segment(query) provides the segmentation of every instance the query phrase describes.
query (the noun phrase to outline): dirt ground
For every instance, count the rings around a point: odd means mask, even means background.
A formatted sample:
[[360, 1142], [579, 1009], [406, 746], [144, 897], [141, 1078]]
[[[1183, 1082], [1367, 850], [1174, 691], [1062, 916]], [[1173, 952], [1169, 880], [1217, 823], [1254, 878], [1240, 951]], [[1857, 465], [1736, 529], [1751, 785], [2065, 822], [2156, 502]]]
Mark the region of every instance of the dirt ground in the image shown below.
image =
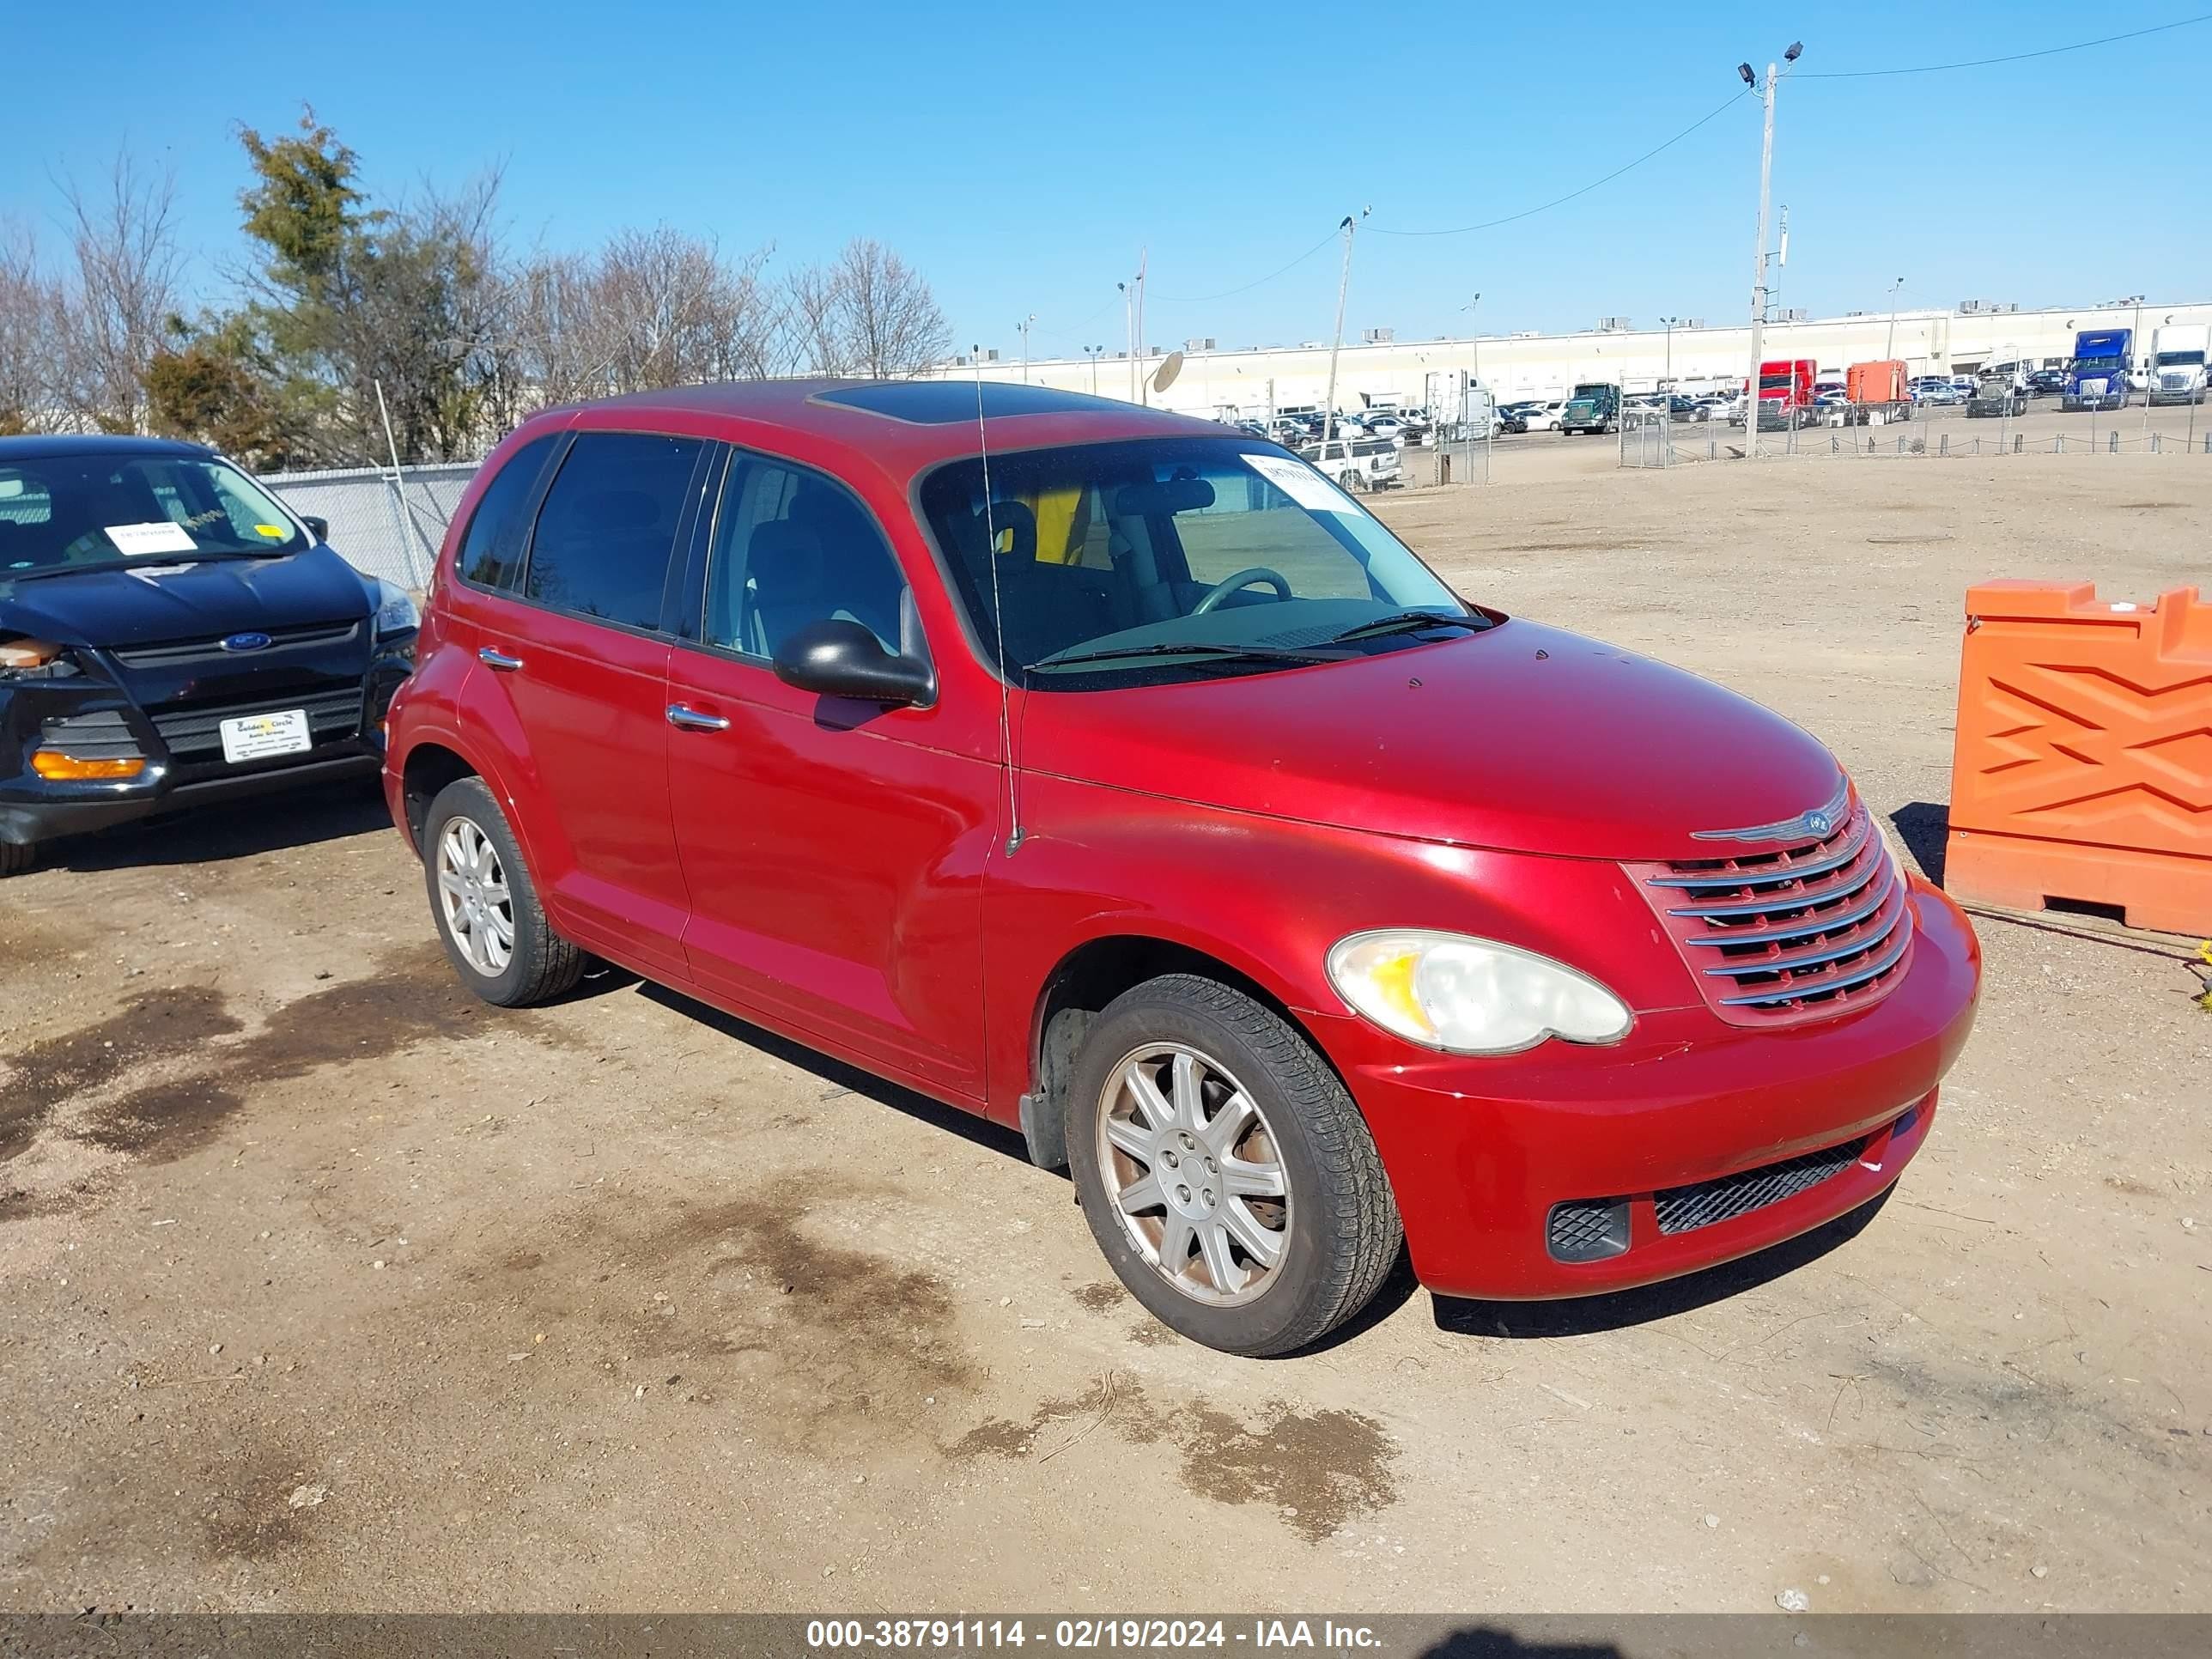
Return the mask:
[[[552, 1010], [496, 1015], [460, 989], [434, 945], [419, 874], [367, 793], [222, 811], [58, 848], [0, 906], [0, 1605], [137, 1608], [1764, 1610], [1796, 1589], [1818, 1610], [2212, 1609], [2211, 1026], [2172, 940], [2109, 938], [2078, 918], [1979, 921], [1989, 971], [1981, 1018], [1929, 1146], [1887, 1204], [1751, 1262], [1634, 1295], [1551, 1307], [1442, 1303], [1402, 1282], [1342, 1341], [1289, 1362], [1230, 1360], [1168, 1337], [1110, 1280], [1060, 1179], [1030, 1169], [1011, 1139], [655, 989], [609, 976]], [[1905, 463], [1855, 459], [1569, 474], [1389, 499], [1382, 510], [1468, 595], [1674, 660], [1769, 702], [1828, 740], [1927, 866], [1939, 867], [1963, 587], [1983, 575], [2065, 575], [2138, 600], [2203, 575], [2212, 537], [2212, 459], [2171, 456]]]

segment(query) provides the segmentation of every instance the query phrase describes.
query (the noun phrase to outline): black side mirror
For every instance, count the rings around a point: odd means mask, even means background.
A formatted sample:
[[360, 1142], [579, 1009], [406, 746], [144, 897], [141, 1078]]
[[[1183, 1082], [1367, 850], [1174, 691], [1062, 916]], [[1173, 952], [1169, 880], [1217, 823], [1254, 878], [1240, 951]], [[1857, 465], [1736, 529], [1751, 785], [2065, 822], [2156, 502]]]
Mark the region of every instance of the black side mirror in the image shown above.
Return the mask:
[[329, 524], [325, 518], [314, 515], [301, 514], [301, 521], [319, 541], [327, 541], [329, 537]]
[[871, 629], [851, 619], [834, 618], [808, 623], [789, 635], [774, 653], [772, 668], [779, 679], [798, 689], [820, 695], [890, 705], [912, 705], [929, 702], [935, 695], [935, 677], [930, 665], [915, 658], [889, 653]]

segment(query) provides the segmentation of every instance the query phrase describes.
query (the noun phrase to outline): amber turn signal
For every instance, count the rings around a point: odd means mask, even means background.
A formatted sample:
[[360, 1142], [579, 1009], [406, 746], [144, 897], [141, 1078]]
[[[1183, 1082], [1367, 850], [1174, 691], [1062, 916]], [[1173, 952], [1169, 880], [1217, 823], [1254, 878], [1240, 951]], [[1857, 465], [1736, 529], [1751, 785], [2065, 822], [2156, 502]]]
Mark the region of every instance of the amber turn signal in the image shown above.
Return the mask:
[[60, 654], [60, 647], [49, 641], [18, 637], [0, 641], [0, 669], [27, 669], [43, 666], [55, 659]]
[[51, 781], [120, 780], [136, 778], [143, 771], [146, 763], [143, 757], [84, 759], [51, 750], [40, 750], [32, 757], [32, 769], [40, 777]]

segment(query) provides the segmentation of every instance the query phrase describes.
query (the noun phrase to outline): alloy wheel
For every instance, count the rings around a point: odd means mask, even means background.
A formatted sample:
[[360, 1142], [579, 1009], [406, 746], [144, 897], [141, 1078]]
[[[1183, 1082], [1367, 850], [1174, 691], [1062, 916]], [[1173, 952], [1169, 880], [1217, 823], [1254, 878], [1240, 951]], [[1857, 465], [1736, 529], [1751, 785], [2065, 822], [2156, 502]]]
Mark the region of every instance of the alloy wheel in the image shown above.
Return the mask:
[[471, 969], [489, 979], [505, 971], [513, 957], [515, 937], [513, 902], [498, 850], [481, 826], [467, 817], [455, 817], [447, 822], [436, 851], [436, 877], [442, 917], [448, 931]]
[[1198, 1049], [1160, 1042], [1131, 1052], [1110, 1071], [1097, 1113], [1098, 1163], [1122, 1228], [1138, 1252], [1174, 1289], [1196, 1301], [1218, 1306], [1250, 1302], [1273, 1285], [1290, 1240], [1291, 1204], [1286, 1172], [1263, 1111], [1226, 1066]]

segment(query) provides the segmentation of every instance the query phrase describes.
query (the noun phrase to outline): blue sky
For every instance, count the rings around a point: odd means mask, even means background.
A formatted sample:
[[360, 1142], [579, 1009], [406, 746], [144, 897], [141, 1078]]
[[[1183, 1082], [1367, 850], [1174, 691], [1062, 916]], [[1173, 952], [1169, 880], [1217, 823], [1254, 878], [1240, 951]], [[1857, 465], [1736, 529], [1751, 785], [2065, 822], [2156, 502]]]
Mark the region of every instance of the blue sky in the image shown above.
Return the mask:
[[1278, 278], [1218, 300], [1312, 247], [1346, 212], [1373, 207], [1358, 242], [1346, 331], [1389, 325], [1404, 338], [1465, 331], [1473, 293], [1482, 331], [1588, 327], [1601, 315], [1737, 318], [1747, 309], [1758, 163], [1758, 101], [1745, 96], [1657, 159], [1559, 209], [1481, 234], [1413, 238], [1380, 232], [1462, 225], [1518, 211], [1590, 182], [1712, 110], [1739, 87], [1733, 65], [1805, 40], [1801, 76], [1782, 83], [1774, 194], [1790, 207], [1791, 250], [1776, 301], [1820, 313], [1884, 307], [1890, 278], [1907, 276], [1899, 304], [2212, 297], [2200, 137], [2212, 83], [2212, 23], [2014, 65], [1891, 79], [1812, 80], [1809, 73], [1905, 66], [2027, 51], [2192, 15], [2188, 0], [2129, 13], [2021, 0], [1995, 9], [1867, 0], [1849, 5], [1181, 4], [586, 4], [569, 0], [204, 5], [26, 5], [9, 24], [9, 95], [0, 106], [0, 210], [57, 240], [52, 173], [94, 177], [119, 147], [175, 172], [196, 279], [212, 295], [238, 246], [236, 124], [288, 128], [305, 100], [360, 153], [371, 190], [394, 191], [504, 165], [506, 216], [517, 242], [580, 247], [618, 226], [665, 222], [796, 262], [866, 234], [896, 246], [931, 278], [958, 339], [1018, 351], [1017, 323], [1035, 312], [1036, 356], [1122, 343], [1118, 279], [1150, 248], [1149, 339], [1214, 334], [1227, 346], [1327, 337], [1335, 290], [1333, 244]]

